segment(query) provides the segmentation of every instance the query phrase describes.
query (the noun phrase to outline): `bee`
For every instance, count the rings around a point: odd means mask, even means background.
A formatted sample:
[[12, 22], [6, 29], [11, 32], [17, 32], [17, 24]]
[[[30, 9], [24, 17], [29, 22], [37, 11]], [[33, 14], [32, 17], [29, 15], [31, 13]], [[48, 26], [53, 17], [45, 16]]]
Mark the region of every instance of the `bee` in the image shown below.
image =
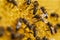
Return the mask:
[[14, 0], [7, 0], [8, 3], [12, 3], [13, 5], [17, 6], [17, 2]]
[[38, 36], [37, 35], [36, 40], [40, 40], [42, 39]]
[[55, 17], [58, 18], [60, 16], [54, 12], [50, 14], [51, 17]]
[[31, 40], [31, 38], [27, 38], [27, 40]]
[[2, 37], [3, 36], [5, 31], [4, 30], [4, 29], [1, 25], [0, 27], [0, 37]]
[[19, 18], [17, 22], [16, 28], [16, 32], [17, 31], [21, 28], [22, 24], [23, 23], [27, 25], [29, 25], [29, 23], [26, 19], [22, 18]]
[[44, 14], [43, 13], [42, 17], [47, 19], [48, 18], [48, 14], [45, 8], [43, 6], [40, 8]]
[[31, 4], [31, 0], [26, 0], [27, 5], [30, 5]]
[[34, 1], [33, 6], [34, 4], [33, 13], [35, 15], [38, 9], [38, 4], [39, 6], [38, 1]]
[[43, 40], [47, 40], [49, 39], [45, 36], [41, 39]]
[[57, 19], [58, 21], [59, 15], [57, 13], [53, 12], [50, 14], [50, 17], [54, 17], [56, 21]]
[[49, 27], [51, 34], [53, 34], [57, 31], [56, 28], [54, 28], [52, 24], [49, 22], [47, 24]]

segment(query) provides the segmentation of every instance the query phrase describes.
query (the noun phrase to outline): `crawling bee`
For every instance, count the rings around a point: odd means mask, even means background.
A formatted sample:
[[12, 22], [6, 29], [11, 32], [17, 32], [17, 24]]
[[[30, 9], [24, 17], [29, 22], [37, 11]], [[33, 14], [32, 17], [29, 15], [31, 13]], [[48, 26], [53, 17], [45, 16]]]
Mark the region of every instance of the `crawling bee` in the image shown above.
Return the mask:
[[49, 21], [47, 24], [49, 27], [51, 34], [53, 34], [57, 33], [57, 27], [53, 27], [53, 26]]
[[57, 28], [55, 27], [50, 27], [50, 31], [52, 35], [53, 34], [57, 33]]
[[48, 18], [48, 14], [45, 8], [43, 7], [40, 8], [44, 14], [43, 13], [42, 17], [47, 19]]
[[54, 28], [52, 24], [49, 22], [47, 24], [49, 27], [51, 34], [53, 34], [57, 32], [56, 28]]
[[17, 2], [14, 0], [7, 0], [8, 3], [12, 3], [13, 5], [17, 6]]
[[57, 17], [58, 18], [59, 17], [58, 14], [57, 14], [53, 12], [53, 14], [52, 12], [50, 16], [53, 17]]
[[51, 17], [57, 18], [55, 19], [58, 20], [59, 16], [57, 13], [53, 12], [50, 14], [50, 18]]
[[33, 13], [35, 15], [38, 9], [38, 4], [39, 6], [38, 1], [34, 1], [33, 6], [34, 4]]
[[50, 27], [50, 31], [52, 35], [53, 34], [55, 33], [54, 27]]
[[[25, 24], [26, 24], [29, 29], [32, 30], [33, 30], [34, 34], [34, 38], [36, 35], [36, 28], [34, 27], [37, 27], [33, 24], [30, 24], [26, 19], [22, 18], [21, 17], [21, 21]], [[19, 25], [19, 27], [20, 27], [20, 26]], [[25, 26], [25, 28], [26, 28], [26, 27]]]

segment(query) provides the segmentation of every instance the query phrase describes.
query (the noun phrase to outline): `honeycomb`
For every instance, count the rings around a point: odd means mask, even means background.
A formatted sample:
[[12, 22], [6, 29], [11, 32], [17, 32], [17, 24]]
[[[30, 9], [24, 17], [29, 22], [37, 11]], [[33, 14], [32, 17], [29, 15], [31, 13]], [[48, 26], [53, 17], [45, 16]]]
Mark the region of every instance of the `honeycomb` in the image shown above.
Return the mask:
[[[22, 25], [21, 28], [18, 31], [17, 33], [19, 33], [19, 34], [24, 34], [25, 35], [24, 38], [21, 38], [19, 37], [19, 38], [15, 38], [15, 39], [13, 39], [13, 40], [60, 40], [59, 38], [60, 38], [60, 29], [59, 28], [57, 29], [57, 33], [51, 34], [50, 30], [49, 29], [48, 26], [43, 22], [42, 21], [35, 22], [37, 20], [36, 18], [31, 18], [34, 17], [34, 14], [33, 14], [33, 3], [34, 1], [38, 1], [39, 4], [38, 9], [35, 15], [39, 14], [38, 15], [42, 15], [43, 14], [42, 11], [40, 10], [40, 7], [42, 7], [42, 6], [45, 7], [46, 10], [48, 14], [48, 18], [47, 19], [45, 19], [45, 21], [48, 20], [53, 26], [56, 25], [57, 23], [60, 23], [60, 14], [59, 14], [60, 13], [60, 0], [31, 0], [31, 4], [29, 5], [26, 4], [26, 0], [15, 0], [17, 2], [17, 5], [14, 5], [14, 4], [7, 2], [7, 0], [0, 0], [0, 27], [3, 27], [4, 28], [4, 33], [2, 37], [0, 37], [0, 40], [12, 40], [11, 38], [11, 33], [6, 30], [8, 26], [11, 26], [14, 30], [14, 32], [17, 31], [15, 29], [16, 28], [17, 21], [19, 18], [24, 18], [29, 21], [28, 21], [30, 24], [35, 24], [36, 25], [37, 34], [36, 34], [39, 37], [38, 39], [36, 39], [36, 37], [33, 36], [33, 31], [32, 30], [29, 30], [29, 28], [28, 27], [25, 30], [26, 24], [22, 23]], [[56, 12], [59, 15], [59, 18], [55, 18], [50, 16], [52, 12]], [[48, 39], [42, 39], [44, 37], [48, 38]], [[2, 33], [0, 32], [0, 33]], [[30, 38], [32, 38], [30, 39]], [[39, 38], [41, 38], [39, 39]], [[47, 30], [48, 30], [48, 31]], [[29, 33], [30, 32], [30, 33]], [[31, 33], [32, 32], [32, 33]], [[21, 35], [22, 36], [22, 35]], [[19, 39], [20, 38], [20, 39]]]

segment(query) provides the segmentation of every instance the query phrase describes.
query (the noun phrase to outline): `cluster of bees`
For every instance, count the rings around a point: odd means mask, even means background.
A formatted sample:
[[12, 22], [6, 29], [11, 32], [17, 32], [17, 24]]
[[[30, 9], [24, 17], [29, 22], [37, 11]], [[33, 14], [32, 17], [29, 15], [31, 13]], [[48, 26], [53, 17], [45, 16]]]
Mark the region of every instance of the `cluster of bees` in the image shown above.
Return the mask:
[[[45, 36], [42, 38], [41, 38], [38, 36], [37, 35], [36, 25], [34, 24], [30, 24], [29, 21], [28, 21], [24, 18], [19, 18], [17, 21], [15, 32], [14, 29], [10, 26], [7, 27], [7, 32], [8, 30], [11, 34], [11, 39], [14, 40], [22, 40], [22, 38], [26, 37], [24, 36], [26, 35], [17, 33], [17, 30], [18, 32], [21, 27], [23, 22], [26, 26], [25, 29], [28, 28], [30, 28], [28, 29], [33, 31], [33, 34], [32, 32], [28, 32], [34, 35], [33, 36], [37, 39], [35, 40], [50, 40]], [[31, 18], [36, 18], [38, 20], [34, 23], [41, 21], [43, 22], [48, 26], [49, 30], [46, 31], [50, 31], [52, 35], [56, 34], [57, 32], [57, 30], [60, 26], [60, 24], [59, 23], [55, 25], [55, 27], [53, 27], [53, 25], [47, 20], [48, 21], [44, 20], [48, 18], [48, 13], [46, 9], [44, 8], [46, 7], [40, 7], [40, 9], [38, 9], [39, 4], [38, 1], [34, 1], [33, 6], [34, 6], [33, 11], [33, 15], [35, 16]], [[57, 13], [53, 12], [53, 14], [52, 12], [50, 16], [54, 18], [54, 16], [57, 20], [59, 17], [59, 15]], [[18, 5], [16, 1], [14, 0], [5, 0], [9, 3], [11, 3], [16, 6]], [[0, 27], [0, 37], [3, 36], [3, 35], [5, 31], [3, 27]], [[41, 10], [43, 14], [42, 16], [41, 16], [37, 14], [36, 15], [37, 10]], [[32, 3], [31, 0], [26, 0], [27, 5], [30, 5]], [[27, 40], [31, 40], [31, 38], [27, 38]]]

